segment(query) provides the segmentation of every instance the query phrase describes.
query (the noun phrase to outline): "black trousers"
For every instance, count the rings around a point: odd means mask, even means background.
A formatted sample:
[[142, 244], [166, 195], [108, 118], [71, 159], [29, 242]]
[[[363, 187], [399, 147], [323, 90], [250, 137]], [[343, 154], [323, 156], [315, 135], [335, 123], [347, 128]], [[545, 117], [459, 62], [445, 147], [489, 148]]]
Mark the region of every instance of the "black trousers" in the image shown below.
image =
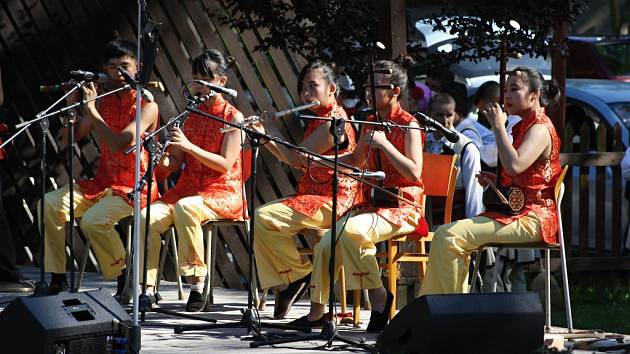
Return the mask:
[[12, 232], [11, 231], [11, 227], [7, 219], [7, 216], [2, 196], [2, 178], [0, 178], [0, 282], [15, 282], [20, 281], [21, 275], [15, 264], [16, 262], [16, 256]]

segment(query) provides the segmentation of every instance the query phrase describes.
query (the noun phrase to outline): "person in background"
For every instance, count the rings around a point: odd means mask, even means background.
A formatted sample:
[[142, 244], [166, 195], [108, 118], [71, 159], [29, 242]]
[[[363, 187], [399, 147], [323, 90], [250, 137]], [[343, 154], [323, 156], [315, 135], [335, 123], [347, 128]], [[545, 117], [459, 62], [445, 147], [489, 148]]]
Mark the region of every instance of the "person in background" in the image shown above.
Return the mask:
[[[12, 230], [6, 214], [3, 199], [2, 177], [6, 176], [4, 171], [0, 176], [0, 292], [26, 292], [33, 291], [34, 287], [32, 283], [24, 280], [20, 272], [16, 266], [16, 259], [15, 248]], [[6, 119], [6, 111], [4, 107], [4, 91], [2, 86], [1, 71], [0, 69], [0, 134], [6, 133], [9, 129], [4, 122]], [[5, 151], [0, 148], [0, 160], [8, 158]], [[2, 144], [2, 139], [0, 139], [0, 144]]]
[[350, 119], [356, 119], [356, 115], [360, 112], [364, 105], [357, 94], [353, 81], [347, 73], [343, 73], [338, 76], [338, 82], [339, 94], [337, 97], [337, 104], [345, 110], [347, 114]]
[[[491, 103], [495, 103], [499, 102], [500, 94], [500, 88], [498, 83], [494, 81], [487, 81], [481, 85], [475, 94], [473, 110], [468, 114], [468, 118], [472, 121], [476, 120], [475, 127], [481, 136], [482, 142], [480, 149], [482, 164], [482, 169], [487, 170], [496, 167], [498, 152], [495, 138], [488, 121], [484, 115], [479, 113], [479, 109], [486, 106]], [[512, 127], [522, 119], [518, 116], [508, 115], [508, 121], [506, 130], [511, 140], [512, 138]]]
[[484, 210], [482, 200], [483, 189], [477, 181], [476, 176], [481, 170], [479, 150], [478, 146], [481, 145], [481, 138], [470, 119], [461, 119], [455, 109], [455, 100], [449, 95], [445, 93], [439, 93], [432, 97], [429, 106], [429, 115], [449, 129], [456, 131], [459, 137], [458, 141], [454, 143], [447, 140], [438, 132], [427, 134], [425, 151], [440, 154], [455, 154], [459, 156], [456, 164], [459, 168], [459, 173], [457, 179], [457, 188], [460, 192], [463, 188], [464, 198], [455, 198], [464, 200], [464, 213], [466, 218], [474, 217]]

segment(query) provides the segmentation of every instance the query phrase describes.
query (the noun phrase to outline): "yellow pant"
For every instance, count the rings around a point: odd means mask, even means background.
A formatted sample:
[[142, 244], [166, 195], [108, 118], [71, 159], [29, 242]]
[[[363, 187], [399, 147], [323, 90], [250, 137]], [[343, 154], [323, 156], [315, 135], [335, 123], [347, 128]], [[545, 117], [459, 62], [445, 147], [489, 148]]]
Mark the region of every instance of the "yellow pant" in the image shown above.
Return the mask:
[[[203, 222], [221, 219], [218, 214], [204, 203], [202, 197], [198, 196], [181, 198], [173, 208], [172, 217], [178, 236], [178, 250], [180, 275], [200, 277], [206, 276], [207, 272], [207, 268], [204, 259], [205, 255], [203, 233], [201, 225]], [[209, 243], [206, 247], [212, 247]]]
[[[217, 214], [205, 204], [200, 196], [181, 198], [173, 208], [159, 201], [151, 204], [150, 217], [149, 256], [148, 260], [147, 285], [155, 286], [157, 277], [161, 239], [160, 235], [174, 225], [179, 238], [178, 249], [180, 275], [187, 276], [204, 276], [208, 273], [204, 259], [204, 242], [201, 224], [206, 221], [220, 219]], [[141, 211], [141, 222], [140, 265], [143, 266], [144, 247], [144, 237], [146, 226], [146, 208]]]
[[261, 206], [256, 209], [254, 229], [255, 235], [254, 248], [259, 279], [261, 285], [263, 289], [285, 284], [301, 279], [310, 273], [312, 269], [310, 262], [303, 261], [297, 249], [294, 237], [298, 232], [304, 229], [325, 229], [331, 226], [332, 209], [330, 203], [323, 206], [311, 217], [298, 213], [278, 200]]
[[[339, 235], [336, 242], [335, 265], [334, 275], [336, 280], [340, 268], [343, 264], [347, 290], [368, 289], [375, 289], [383, 286], [380, 276], [378, 263], [376, 257], [376, 243], [387, 240], [395, 236], [413, 232], [416, 228], [419, 218], [418, 214], [412, 213], [403, 225], [399, 226], [391, 223], [375, 213], [365, 213], [361, 214], [351, 214], [344, 228], [346, 216], [337, 222], [337, 231]], [[313, 270], [311, 281], [311, 301], [317, 303], [324, 304], [328, 302], [329, 294], [329, 270], [331, 239], [330, 230], [315, 247], [314, 251]]]
[[426, 275], [421, 285], [419, 296], [427, 294], [454, 293], [464, 293], [469, 291], [467, 282], [471, 252], [482, 244], [499, 242], [508, 244], [513, 243], [535, 242], [542, 240], [540, 221], [532, 212], [531, 213], [507, 225], [502, 224], [486, 217], [477, 217], [461, 220], [441, 226], [437, 229], [430, 247], [430, 252]]
[[[78, 186], [75, 186], [74, 195], [75, 217], [81, 217], [80, 227], [85, 236], [89, 239], [105, 279], [115, 279], [125, 267], [125, 249], [118, 233], [114, 227], [119, 220], [132, 214], [133, 208], [122, 197], [114, 195], [109, 189], [98, 199], [89, 200], [83, 196]], [[65, 236], [65, 225], [69, 220], [69, 210], [70, 206], [69, 191], [67, 187], [63, 187], [45, 194], [45, 211], [44, 215], [45, 229], [45, 258], [44, 263], [46, 271], [57, 273], [65, 273], [66, 269]], [[38, 203], [38, 211], [41, 210]]]

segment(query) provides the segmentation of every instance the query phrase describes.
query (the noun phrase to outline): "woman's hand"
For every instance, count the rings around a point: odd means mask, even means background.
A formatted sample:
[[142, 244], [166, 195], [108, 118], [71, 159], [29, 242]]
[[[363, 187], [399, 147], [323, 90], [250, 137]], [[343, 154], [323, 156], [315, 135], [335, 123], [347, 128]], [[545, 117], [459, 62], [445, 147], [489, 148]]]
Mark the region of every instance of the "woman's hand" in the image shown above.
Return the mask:
[[97, 95], [97, 91], [96, 87], [93, 82], [88, 83], [82, 87], [84, 100], [87, 101], [86, 105], [86, 109], [89, 111], [94, 110], [95, 112], [96, 108], [96, 101], [95, 99]]
[[503, 111], [500, 106], [496, 103], [490, 103], [490, 104], [480, 110], [480, 111], [487, 119], [492, 128], [495, 129], [499, 127], [504, 127], [507, 120], [507, 115]]
[[191, 143], [179, 127], [174, 127], [169, 131], [170, 144], [179, 148], [184, 152], [188, 153], [194, 148], [194, 144]]
[[381, 131], [375, 131], [367, 130], [365, 134], [361, 137], [360, 142], [362, 144], [366, 144], [366, 145], [371, 143], [374, 147], [378, 149], [382, 149], [389, 143], [386, 136], [385, 132]]
[[490, 184], [496, 184], [496, 174], [491, 172], [483, 171], [481, 171], [476, 175], [478, 183], [484, 188]]

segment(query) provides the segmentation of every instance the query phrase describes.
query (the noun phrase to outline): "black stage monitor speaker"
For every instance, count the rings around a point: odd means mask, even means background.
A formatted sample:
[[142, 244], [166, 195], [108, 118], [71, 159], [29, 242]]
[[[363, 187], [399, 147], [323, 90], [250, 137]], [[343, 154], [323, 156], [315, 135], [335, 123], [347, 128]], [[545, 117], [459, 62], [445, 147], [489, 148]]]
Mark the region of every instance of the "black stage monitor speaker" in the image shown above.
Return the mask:
[[540, 299], [536, 293], [480, 293], [476, 294], [450, 294], [422, 296], [403, 308], [392, 320], [377, 339], [377, 349], [379, 353], [394, 354], [404, 353], [433, 354], [527, 354], [540, 352], [543, 346], [544, 326], [544, 315]]
[[0, 313], [0, 345], [3, 353], [44, 354], [73, 353], [103, 354], [111, 352], [113, 348], [125, 345], [125, 328], [131, 325], [130, 317], [126, 312], [106, 290], [75, 293], [63, 292], [57, 295], [36, 297], [19, 297]]

